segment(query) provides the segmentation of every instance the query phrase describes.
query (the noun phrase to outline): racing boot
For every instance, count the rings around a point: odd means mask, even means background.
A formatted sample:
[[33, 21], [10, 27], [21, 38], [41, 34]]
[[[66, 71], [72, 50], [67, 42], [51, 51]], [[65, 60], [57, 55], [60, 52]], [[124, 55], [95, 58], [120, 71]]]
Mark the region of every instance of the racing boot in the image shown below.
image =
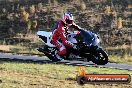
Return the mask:
[[60, 61], [63, 60], [64, 60], [64, 56], [58, 54], [56, 50], [55, 53], [56, 58], [60, 60]]

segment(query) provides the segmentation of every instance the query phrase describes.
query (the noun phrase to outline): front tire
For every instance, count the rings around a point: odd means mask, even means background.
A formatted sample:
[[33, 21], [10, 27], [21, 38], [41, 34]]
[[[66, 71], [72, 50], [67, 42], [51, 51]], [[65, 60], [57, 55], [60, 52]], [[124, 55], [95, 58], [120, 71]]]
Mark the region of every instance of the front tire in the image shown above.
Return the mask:
[[98, 65], [104, 65], [108, 63], [108, 55], [107, 54], [103, 49], [99, 48], [96, 52], [97, 53], [93, 56], [94, 58], [93, 57], [92, 62]]

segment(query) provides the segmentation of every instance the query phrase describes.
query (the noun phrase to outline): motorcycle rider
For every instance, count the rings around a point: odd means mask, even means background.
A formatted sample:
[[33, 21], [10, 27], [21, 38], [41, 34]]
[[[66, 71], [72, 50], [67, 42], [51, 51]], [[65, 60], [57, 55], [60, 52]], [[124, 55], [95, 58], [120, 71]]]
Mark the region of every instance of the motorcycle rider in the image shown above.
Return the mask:
[[[71, 47], [75, 49], [77, 49], [77, 46], [69, 41], [68, 41], [66, 36], [68, 32], [68, 28], [71, 27], [75, 29], [81, 29], [79, 26], [74, 23], [73, 19], [73, 15], [72, 14], [67, 12], [68, 13], [64, 13], [61, 20], [59, 21], [54, 29], [51, 41], [52, 41], [52, 45], [53, 44], [59, 49], [56, 53], [57, 59], [58, 57], [61, 61], [62, 58], [59, 56], [65, 56], [66, 54], [66, 50], [65, 46]], [[78, 32], [79, 34], [79, 31]]]

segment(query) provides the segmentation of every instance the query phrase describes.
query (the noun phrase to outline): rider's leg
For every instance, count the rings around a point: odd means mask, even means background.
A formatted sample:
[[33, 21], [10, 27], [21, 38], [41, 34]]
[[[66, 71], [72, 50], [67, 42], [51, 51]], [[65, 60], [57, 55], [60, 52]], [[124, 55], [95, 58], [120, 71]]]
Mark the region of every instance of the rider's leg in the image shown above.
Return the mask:
[[61, 60], [65, 58], [64, 57], [66, 54], [66, 48], [65, 47], [61, 42], [57, 41], [55, 42], [51, 42], [59, 49], [56, 53], [56, 57]]
[[61, 42], [57, 41], [60, 46], [59, 49], [58, 54], [64, 56], [62, 55], [66, 55], [66, 48], [65, 47]]
[[52, 43], [60, 50], [57, 52], [59, 55], [65, 55], [66, 53], [66, 49], [64, 45], [60, 42], [58, 41], [56, 41]]

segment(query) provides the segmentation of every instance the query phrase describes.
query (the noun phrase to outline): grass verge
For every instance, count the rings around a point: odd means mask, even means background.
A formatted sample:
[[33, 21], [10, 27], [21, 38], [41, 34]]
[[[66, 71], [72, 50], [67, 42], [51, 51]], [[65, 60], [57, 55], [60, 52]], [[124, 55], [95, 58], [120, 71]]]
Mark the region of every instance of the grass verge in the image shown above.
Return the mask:
[[128, 64], [132, 64], [132, 56], [127, 55], [121, 56], [114, 55], [110, 55], [109, 58], [110, 63], [111, 62], [120, 63]]
[[[78, 85], [75, 80], [75, 79], [77, 72], [78, 66], [71, 66], [60, 64], [45, 64], [36, 62], [26, 61], [16, 61], [0, 60], [0, 88], [91, 88], [89, 87], [94, 88], [131, 88], [132, 86], [132, 82], [129, 84], [87, 84], [83, 86]], [[89, 66], [91, 67], [84, 67], [87, 73], [89, 74], [93, 73], [104, 74], [130, 74], [132, 77], [132, 71], [122, 70], [120, 70], [108, 68], [93, 67]]]

